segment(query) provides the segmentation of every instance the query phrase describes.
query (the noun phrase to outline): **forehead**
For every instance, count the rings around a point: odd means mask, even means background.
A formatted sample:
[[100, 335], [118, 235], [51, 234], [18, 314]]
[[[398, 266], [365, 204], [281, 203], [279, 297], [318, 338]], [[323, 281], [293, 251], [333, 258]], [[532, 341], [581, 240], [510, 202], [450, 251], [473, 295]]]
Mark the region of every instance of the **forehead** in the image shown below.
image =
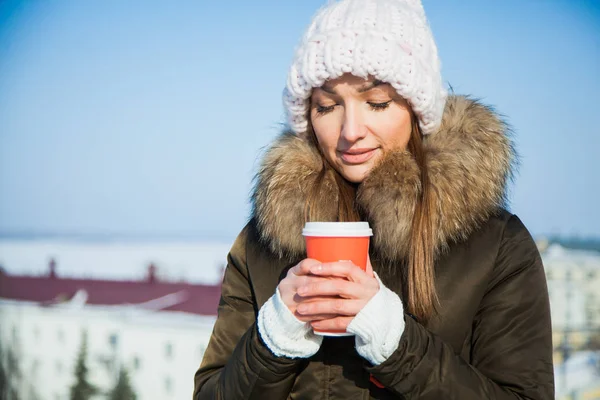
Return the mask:
[[377, 86], [384, 83], [372, 77], [365, 78], [352, 75], [353, 74], [345, 74], [337, 78], [326, 81], [322, 86], [323, 90], [329, 89], [333, 89], [340, 86], [349, 86], [357, 89]]
[[321, 90], [314, 90], [313, 95], [316, 93], [328, 93], [332, 95], [342, 95], [342, 93], [353, 94], [362, 94], [368, 92], [377, 87], [387, 92], [392, 87], [385, 82], [370, 77], [366, 79], [347, 74], [339, 78], [333, 79], [326, 82], [319, 88]]

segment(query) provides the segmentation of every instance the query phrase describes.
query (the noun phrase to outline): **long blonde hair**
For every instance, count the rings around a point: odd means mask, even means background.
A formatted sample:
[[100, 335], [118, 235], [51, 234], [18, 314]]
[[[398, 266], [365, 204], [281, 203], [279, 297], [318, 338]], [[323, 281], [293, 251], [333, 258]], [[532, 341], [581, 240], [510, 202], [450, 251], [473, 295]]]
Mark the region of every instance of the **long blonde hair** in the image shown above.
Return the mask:
[[[421, 172], [420, 176], [422, 189], [412, 219], [412, 227], [410, 237], [405, 286], [406, 292], [407, 311], [423, 322], [428, 321], [436, 311], [439, 303], [435, 286], [434, 261], [434, 249], [435, 203], [430, 187], [426, 156], [423, 146], [423, 137], [414, 113], [411, 117], [412, 123], [411, 136], [407, 145], [407, 149], [414, 158]], [[358, 186], [344, 179], [329, 163], [322, 154], [323, 165], [316, 182], [307, 199], [305, 217], [307, 221], [318, 221], [320, 217], [317, 213], [320, 191], [328, 175], [333, 177], [338, 190], [338, 209], [337, 220], [341, 222], [346, 221], [361, 221], [361, 216], [356, 205], [356, 194]], [[316, 135], [310, 123], [309, 116], [308, 139], [320, 150]]]

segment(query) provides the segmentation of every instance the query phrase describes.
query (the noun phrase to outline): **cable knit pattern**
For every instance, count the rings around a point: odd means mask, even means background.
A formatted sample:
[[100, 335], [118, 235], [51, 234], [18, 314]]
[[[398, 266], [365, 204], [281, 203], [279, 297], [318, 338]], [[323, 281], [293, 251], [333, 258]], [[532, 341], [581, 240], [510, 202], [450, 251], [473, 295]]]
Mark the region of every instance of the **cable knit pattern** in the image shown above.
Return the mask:
[[306, 358], [315, 354], [320, 348], [323, 338], [314, 334], [310, 325], [301, 321], [296, 318], [284, 303], [280, 295], [279, 289], [277, 289], [275, 294], [263, 305], [259, 312], [257, 320], [259, 333], [263, 341], [271, 351], [274, 354], [279, 357], [298, 358]]
[[400, 339], [403, 333], [405, 325], [404, 318], [403, 306], [401, 301], [397, 294], [386, 287], [375, 273], [381, 289], [378, 292], [353, 319], [347, 328], [347, 331], [356, 335], [355, 342], [357, 352], [364, 358], [374, 365], [378, 365], [384, 362], [398, 348]]
[[424, 135], [437, 131], [441, 121], [447, 93], [443, 86], [437, 49], [420, 0], [343, 0], [330, 3], [318, 11], [300, 43], [289, 71], [286, 89], [284, 90], [283, 101], [290, 127], [298, 135], [305, 136], [308, 124], [307, 115], [312, 89], [321, 86], [328, 80], [335, 79], [346, 73], [365, 78], [371, 77], [391, 84], [398, 93], [409, 102], [418, 119]]

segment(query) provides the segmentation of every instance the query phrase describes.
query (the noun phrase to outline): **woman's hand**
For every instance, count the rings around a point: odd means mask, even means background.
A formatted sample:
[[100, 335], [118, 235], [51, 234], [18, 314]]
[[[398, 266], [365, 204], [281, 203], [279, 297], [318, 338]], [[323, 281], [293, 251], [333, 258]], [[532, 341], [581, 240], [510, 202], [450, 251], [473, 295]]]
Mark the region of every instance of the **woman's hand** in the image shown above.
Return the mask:
[[298, 290], [299, 288], [313, 283], [316, 277], [311, 275], [311, 269], [321, 265], [319, 261], [312, 259], [304, 259], [295, 266], [289, 269], [285, 278], [279, 283], [278, 287], [282, 301], [297, 318], [305, 322], [311, 321], [310, 320], [299, 315], [296, 310], [298, 305], [303, 302], [310, 301], [310, 299], [298, 295]]
[[296, 314], [300, 320], [310, 321], [313, 328], [320, 330], [336, 330], [344, 331], [352, 320], [379, 290], [379, 284], [373, 273], [372, 267], [369, 260], [365, 271], [348, 261], [341, 261], [332, 263], [316, 263], [306, 267], [312, 276], [307, 276], [297, 287], [297, 293], [300, 298], [296, 305]]

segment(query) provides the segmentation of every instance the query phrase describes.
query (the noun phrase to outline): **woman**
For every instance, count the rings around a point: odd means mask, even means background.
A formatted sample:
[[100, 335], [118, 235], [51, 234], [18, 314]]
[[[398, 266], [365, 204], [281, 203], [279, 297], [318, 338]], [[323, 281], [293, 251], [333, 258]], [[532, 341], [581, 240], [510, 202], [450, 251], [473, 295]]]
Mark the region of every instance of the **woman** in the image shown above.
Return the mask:
[[[277, 139], [266, 154], [254, 188], [252, 217], [229, 253], [216, 324], [202, 364], [195, 377], [194, 399], [367, 399], [550, 399], [554, 397], [549, 303], [543, 267], [534, 241], [519, 219], [502, 208], [513, 159], [506, 126], [492, 110], [467, 97], [447, 96], [442, 84], [437, 52], [420, 0], [344, 0], [326, 5], [314, 18], [297, 51], [283, 98], [291, 130]], [[348, 262], [324, 263], [307, 259], [301, 230], [306, 221], [369, 221], [374, 233], [367, 272]], [[348, 330], [352, 337], [324, 337], [313, 334], [313, 330]]]

